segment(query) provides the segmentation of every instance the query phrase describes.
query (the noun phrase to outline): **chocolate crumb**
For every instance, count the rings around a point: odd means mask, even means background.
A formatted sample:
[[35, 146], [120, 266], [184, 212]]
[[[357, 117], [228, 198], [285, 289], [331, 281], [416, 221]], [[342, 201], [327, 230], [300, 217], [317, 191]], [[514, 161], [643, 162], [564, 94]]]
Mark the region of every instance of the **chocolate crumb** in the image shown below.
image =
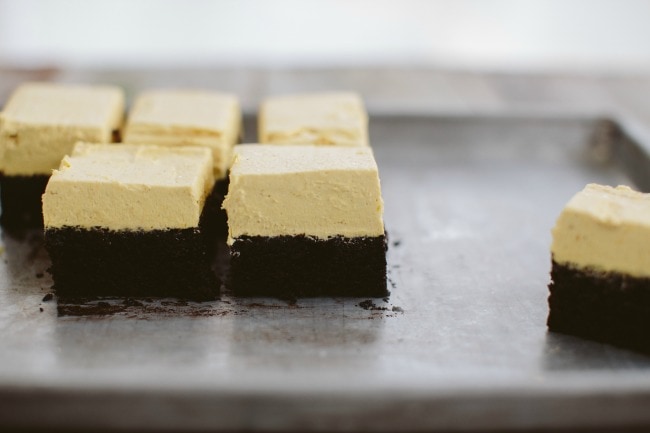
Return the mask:
[[142, 303], [136, 300], [129, 298], [128, 298], [123, 301], [123, 305], [127, 306], [128, 307], [134, 306], [137, 307], [142, 307], [143, 305]]
[[49, 293], [45, 295], [42, 300], [43, 302], [47, 302], [52, 300], [54, 296], [52, 293]]
[[124, 311], [125, 306], [115, 305], [111, 305], [106, 302], [100, 302], [94, 305], [90, 305], [76, 304], [78, 305], [60, 304], [57, 307], [57, 312], [60, 317], [65, 316], [103, 316], [116, 314]]
[[396, 240], [394, 241], [393, 241], [392, 245], [395, 247], [399, 247], [401, 244], [401, 240]]
[[113, 129], [111, 134], [112, 142], [115, 143], [119, 143], [121, 140], [121, 133], [120, 129]]
[[243, 306], [250, 308], [275, 309], [280, 309], [284, 308], [284, 305], [270, 304], [260, 303], [254, 302], [252, 303], [246, 304]]
[[403, 313], [404, 311], [401, 307], [397, 306], [393, 306], [391, 310], [391, 311], [396, 312], [398, 312]]
[[365, 310], [376, 311], [386, 311], [389, 309], [386, 307], [382, 307], [375, 305], [373, 301], [369, 299], [364, 301], [363, 301], [358, 304], [357, 305]]
[[39, 308], [40, 312], [43, 312], [45, 310], [42, 308], [43, 307]]
[[366, 310], [367, 310], [371, 309], [374, 304], [373, 304], [372, 300], [368, 299], [368, 300], [363, 301], [358, 304], [357, 305], [362, 308]]

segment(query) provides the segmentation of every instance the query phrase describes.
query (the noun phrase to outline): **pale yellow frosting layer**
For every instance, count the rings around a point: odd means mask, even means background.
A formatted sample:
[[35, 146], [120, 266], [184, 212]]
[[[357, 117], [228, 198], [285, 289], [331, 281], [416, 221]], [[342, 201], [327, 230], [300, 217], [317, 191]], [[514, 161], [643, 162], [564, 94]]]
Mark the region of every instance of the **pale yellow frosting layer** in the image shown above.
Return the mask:
[[601, 271], [614, 271], [638, 277], [650, 277], [650, 195], [634, 191], [626, 186], [613, 187], [590, 184], [571, 199], [560, 215], [552, 232], [553, 240], [551, 250], [554, 260], [558, 263], [580, 267], [587, 267]]
[[69, 154], [77, 141], [90, 141], [104, 143], [111, 142], [113, 131], [121, 128], [124, 116], [124, 97], [122, 89], [112, 86], [90, 86], [44, 83], [26, 83], [17, 88], [8, 101], [0, 115], [0, 170], [7, 175], [49, 175], [53, 169], [57, 168], [64, 155]]
[[214, 183], [211, 153], [209, 149], [200, 147], [167, 147], [114, 144], [110, 145], [77, 143], [71, 156], [63, 158], [60, 168], [53, 172], [43, 196], [43, 211], [45, 227], [79, 226], [84, 228], [101, 227], [116, 230], [143, 230], [197, 227], [206, 198]]
[[334, 236], [355, 237], [371, 237], [384, 235], [383, 206], [377, 167], [372, 151], [369, 147], [340, 147], [253, 145], [236, 145], [234, 160], [230, 173], [229, 193], [222, 204], [228, 215], [229, 237], [228, 241], [230, 245], [240, 236], [260, 236], [303, 235], [319, 238], [326, 238]]
[[259, 139], [261, 143], [276, 144], [301, 144], [355, 146], [368, 146], [368, 117], [362, 100], [358, 94], [350, 92], [331, 92], [297, 95], [279, 96], [266, 99], [261, 106], [259, 116]]
[[220, 179], [226, 176], [228, 165], [232, 157], [232, 148], [240, 138], [242, 131], [242, 115], [238, 99], [233, 95], [210, 91], [186, 90], [155, 90], [145, 92], [138, 96], [130, 112], [124, 135], [124, 143], [154, 144], [164, 146], [204, 146], [211, 149], [213, 156], [215, 178]]

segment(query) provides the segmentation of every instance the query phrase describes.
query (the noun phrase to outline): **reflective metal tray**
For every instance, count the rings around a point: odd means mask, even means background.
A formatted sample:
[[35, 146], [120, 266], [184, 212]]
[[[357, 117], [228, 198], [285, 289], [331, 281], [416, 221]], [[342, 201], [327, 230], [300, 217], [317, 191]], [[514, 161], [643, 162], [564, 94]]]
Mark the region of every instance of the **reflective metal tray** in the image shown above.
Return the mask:
[[165, 300], [142, 301], [142, 305], [103, 304], [79, 312], [51, 301], [42, 301], [49, 291], [48, 260], [37, 235], [19, 240], [3, 235], [4, 250], [0, 262], [0, 427], [83, 428], [151, 430], [257, 429], [290, 430], [500, 429], [650, 426], [650, 357], [546, 330], [550, 230], [564, 203], [587, 183], [630, 184], [650, 190], [650, 165], [642, 138], [608, 120], [513, 117], [372, 117], [371, 138], [380, 167], [390, 245], [388, 256], [392, 295], [387, 299], [306, 299], [295, 303], [272, 299], [237, 299], [225, 292], [219, 302], [196, 304]]

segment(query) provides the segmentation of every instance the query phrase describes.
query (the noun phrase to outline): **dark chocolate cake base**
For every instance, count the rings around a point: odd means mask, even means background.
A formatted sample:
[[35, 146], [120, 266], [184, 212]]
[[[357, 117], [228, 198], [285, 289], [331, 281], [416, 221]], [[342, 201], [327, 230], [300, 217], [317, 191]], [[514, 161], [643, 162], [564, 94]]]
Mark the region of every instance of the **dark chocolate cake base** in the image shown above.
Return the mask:
[[216, 181], [212, 191], [206, 199], [204, 214], [209, 215], [209, 219], [212, 221], [210, 227], [211, 232], [206, 235], [211, 239], [218, 239], [222, 241], [227, 237], [228, 228], [227, 227], [227, 216], [225, 210], [221, 208], [224, 199], [228, 191], [229, 177], [227, 176], [224, 178]]
[[53, 263], [50, 269], [54, 282], [54, 290], [60, 299], [86, 299], [100, 297], [173, 297], [190, 300], [202, 301], [215, 299], [218, 295], [217, 279], [211, 267], [212, 260], [206, 245], [205, 235], [197, 228], [142, 231], [113, 231], [101, 228], [85, 229], [73, 227], [47, 228], [45, 232], [45, 246]]
[[268, 296], [285, 298], [330, 296], [353, 297], [384, 297], [388, 295], [386, 276], [386, 236], [350, 238], [336, 237], [323, 240], [300, 235], [272, 237], [246, 236], [236, 239], [231, 248], [230, 274], [228, 280], [228, 287], [238, 296]]
[[582, 270], [559, 264], [553, 261], [552, 265], [549, 304], [550, 311], [547, 323], [549, 330], [578, 336], [650, 354], [650, 278], [637, 278], [623, 274], [611, 272], [597, 272], [586, 269]]
[[0, 219], [0, 223], [5, 230], [12, 231], [43, 227], [43, 222], [41, 198], [44, 192], [50, 176], [46, 175], [20, 176], [12, 176], [0, 175], [0, 204], [2, 209], [2, 213]]

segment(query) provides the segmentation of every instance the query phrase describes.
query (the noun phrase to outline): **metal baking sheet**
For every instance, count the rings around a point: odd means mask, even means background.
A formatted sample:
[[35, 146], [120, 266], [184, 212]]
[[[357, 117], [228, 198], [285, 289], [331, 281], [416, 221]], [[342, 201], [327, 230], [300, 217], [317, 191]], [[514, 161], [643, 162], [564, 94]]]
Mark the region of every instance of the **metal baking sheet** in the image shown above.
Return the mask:
[[196, 304], [165, 300], [142, 301], [142, 305], [103, 304], [82, 312], [71, 309], [43, 299], [49, 291], [48, 260], [39, 237], [32, 234], [18, 240], [3, 234], [0, 267], [0, 426], [61, 429], [78, 428], [152, 430], [292, 430], [501, 429], [650, 426], [650, 357], [546, 330], [550, 230], [564, 203], [587, 183], [634, 184], [643, 189], [650, 188], [649, 166], [644, 140], [634, 139], [610, 120], [513, 117], [384, 117], [372, 118], [371, 137], [380, 168], [390, 246], [388, 253], [392, 295], [387, 299], [310, 299], [291, 302], [272, 299], [237, 299], [225, 292], [218, 302]]

